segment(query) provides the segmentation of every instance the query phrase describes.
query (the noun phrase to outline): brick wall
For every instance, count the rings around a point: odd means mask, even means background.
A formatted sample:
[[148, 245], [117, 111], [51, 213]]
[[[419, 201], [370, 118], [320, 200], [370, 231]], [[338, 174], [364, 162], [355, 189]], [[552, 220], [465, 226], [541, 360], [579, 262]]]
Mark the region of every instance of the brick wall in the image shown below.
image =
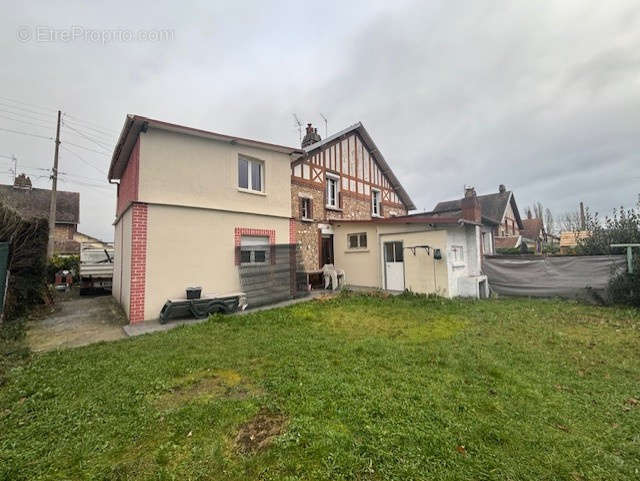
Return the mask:
[[131, 253], [131, 272], [130, 295], [130, 310], [129, 317], [131, 323], [142, 322], [145, 317], [144, 309], [145, 297], [146, 261], [148, 208], [146, 204], [135, 203], [132, 207], [132, 230]]
[[139, 153], [140, 149], [139, 144], [140, 142], [139, 137], [130, 155], [127, 166], [118, 185], [117, 200], [117, 210], [116, 215], [118, 216], [124, 212], [129, 204], [137, 200], [138, 198], [139, 172]]
[[[319, 258], [320, 250], [318, 228], [320, 223], [325, 223], [330, 220], [349, 219], [371, 220], [371, 202], [359, 195], [347, 192], [341, 192], [342, 200], [342, 211], [327, 210], [324, 205], [324, 190], [321, 185], [315, 186], [304, 183], [299, 183], [294, 181], [291, 186], [292, 204], [292, 213], [296, 230], [296, 241], [300, 245], [303, 263], [305, 270], [318, 270], [320, 262]], [[312, 213], [313, 221], [302, 221], [300, 204], [303, 197], [311, 198], [312, 202]], [[382, 214], [388, 218], [393, 211], [397, 215], [404, 215], [408, 212], [404, 209], [383, 204]]]
[[76, 231], [77, 225], [75, 224], [56, 224], [54, 230], [54, 241], [64, 241], [73, 239], [73, 235]]

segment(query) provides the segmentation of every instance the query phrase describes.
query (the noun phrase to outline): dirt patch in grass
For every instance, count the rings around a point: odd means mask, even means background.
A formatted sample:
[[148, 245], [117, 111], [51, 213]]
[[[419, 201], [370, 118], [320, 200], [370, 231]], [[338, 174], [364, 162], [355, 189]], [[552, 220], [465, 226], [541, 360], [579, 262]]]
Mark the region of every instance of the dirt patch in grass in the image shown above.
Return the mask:
[[286, 425], [286, 417], [281, 414], [273, 413], [263, 407], [259, 413], [246, 423], [241, 426], [236, 436], [235, 441], [236, 449], [243, 454], [248, 454], [257, 452], [266, 449], [273, 441], [273, 440], [283, 432]]
[[171, 409], [180, 407], [188, 402], [203, 402], [215, 398], [244, 399], [257, 393], [257, 389], [245, 381], [238, 372], [230, 370], [217, 370], [211, 371], [207, 370], [194, 373], [177, 380], [169, 390], [158, 397], [154, 403], [159, 409]]

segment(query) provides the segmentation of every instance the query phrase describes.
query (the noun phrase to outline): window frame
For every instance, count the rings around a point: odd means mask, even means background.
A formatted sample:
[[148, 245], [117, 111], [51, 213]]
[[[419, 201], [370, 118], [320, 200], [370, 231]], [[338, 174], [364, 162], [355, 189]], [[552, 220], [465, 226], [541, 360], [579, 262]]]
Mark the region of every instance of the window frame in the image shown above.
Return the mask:
[[[307, 197], [300, 197], [300, 216], [301, 220], [306, 221], [313, 221], [313, 214], [312, 199]], [[306, 204], [306, 209], [305, 207]]]
[[[240, 191], [254, 193], [265, 194], [265, 161], [241, 154], [238, 155], [237, 170], [237, 186]], [[247, 171], [246, 175], [247, 181], [247, 187], [241, 186], [240, 177], [240, 164], [243, 160], [247, 162]], [[259, 173], [260, 189], [253, 189], [253, 166], [259, 166]]]
[[[326, 192], [325, 190], [326, 198], [325, 207], [331, 209], [339, 209], [340, 201], [340, 178], [341, 177], [326, 173], [326, 178]], [[334, 202], [335, 203], [331, 204], [330, 185], [335, 185]]]
[[[348, 250], [364, 250], [368, 249], [368, 241], [366, 232], [355, 232], [347, 234], [347, 246]], [[356, 246], [352, 246], [352, 241], [351, 243], [352, 238], [356, 238]], [[364, 244], [362, 241], [364, 238]]]
[[[240, 241], [240, 265], [264, 265], [269, 263], [269, 257], [270, 245], [268, 236], [262, 236], [242, 235]], [[252, 243], [243, 245], [243, 240], [248, 239], [265, 239], [265, 244]], [[264, 260], [260, 261], [255, 261], [256, 252], [262, 252], [264, 255]], [[243, 253], [249, 253], [249, 261], [243, 260]]]
[[457, 266], [461, 265], [465, 265], [465, 261], [464, 246], [460, 245], [452, 245], [450, 250], [452, 257], [452, 264]]
[[[375, 188], [370, 188], [371, 196], [371, 217], [382, 217], [382, 194], [380, 190]], [[377, 203], [376, 201], [377, 198]]]

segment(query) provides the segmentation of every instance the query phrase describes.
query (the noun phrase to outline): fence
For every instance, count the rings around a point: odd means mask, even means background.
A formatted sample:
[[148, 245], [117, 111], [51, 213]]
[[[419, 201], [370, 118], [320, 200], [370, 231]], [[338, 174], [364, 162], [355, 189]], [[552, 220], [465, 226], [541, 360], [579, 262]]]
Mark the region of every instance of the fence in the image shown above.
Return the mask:
[[483, 271], [488, 277], [491, 290], [499, 294], [519, 296], [546, 297], [592, 298], [594, 294], [606, 299], [606, 288], [611, 277], [625, 268], [625, 256], [616, 256], [599, 255], [597, 256], [529, 256], [523, 257], [501, 256], [485, 256], [483, 260]]
[[278, 244], [274, 245], [248, 246], [237, 247], [236, 256], [238, 264], [241, 288], [247, 297], [248, 306], [253, 307], [269, 304], [297, 297], [301, 297], [309, 294], [304, 273], [300, 248], [295, 244]]

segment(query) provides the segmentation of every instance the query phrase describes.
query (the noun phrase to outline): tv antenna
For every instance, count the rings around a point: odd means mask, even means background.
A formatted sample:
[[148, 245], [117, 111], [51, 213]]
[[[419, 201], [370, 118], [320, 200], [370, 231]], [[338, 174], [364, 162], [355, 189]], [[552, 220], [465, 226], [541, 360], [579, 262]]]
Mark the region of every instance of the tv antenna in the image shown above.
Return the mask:
[[296, 123], [299, 134], [299, 142], [302, 142], [302, 127], [303, 125], [296, 114], [297, 113], [294, 113], [292, 114], [295, 122]]
[[328, 134], [328, 121], [326, 117], [321, 113], [320, 114], [324, 122], [325, 126], [325, 138], [327, 138]]

